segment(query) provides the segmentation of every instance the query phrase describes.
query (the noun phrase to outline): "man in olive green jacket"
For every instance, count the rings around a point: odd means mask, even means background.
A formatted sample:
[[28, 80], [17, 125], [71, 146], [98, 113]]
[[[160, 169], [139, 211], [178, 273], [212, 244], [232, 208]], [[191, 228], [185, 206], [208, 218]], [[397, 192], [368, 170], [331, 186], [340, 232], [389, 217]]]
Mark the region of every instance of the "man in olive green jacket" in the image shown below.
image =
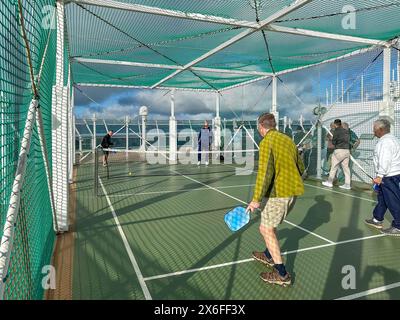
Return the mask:
[[[282, 223], [295, 201], [296, 196], [301, 196], [304, 192], [304, 186], [302, 178], [304, 171], [304, 165], [301, 159], [296, 146], [290, 138], [276, 130], [276, 124], [274, 116], [268, 112], [259, 117], [258, 124], [258, 129], [263, 139], [260, 144], [259, 157], [259, 164], [255, 188], [252, 200], [247, 209], [252, 212], [259, 207], [262, 211], [261, 216], [260, 232], [264, 239], [267, 247], [264, 252], [253, 252], [253, 257], [264, 264], [272, 267], [272, 272], [263, 272], [260, 276], [265, 282], [283, 285], [287, 285], [291, 284], [291, 278], [282, 261], [281, 253], [276, 233], [277, 226]], [[265, 207], [260, 203], [265, 203]]]

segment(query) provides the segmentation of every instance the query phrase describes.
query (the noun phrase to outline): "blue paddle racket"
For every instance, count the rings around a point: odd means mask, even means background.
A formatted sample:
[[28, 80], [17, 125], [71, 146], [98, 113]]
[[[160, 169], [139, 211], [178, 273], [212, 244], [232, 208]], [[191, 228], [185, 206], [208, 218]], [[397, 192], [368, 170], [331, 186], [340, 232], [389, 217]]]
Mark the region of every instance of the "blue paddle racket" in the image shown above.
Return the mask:
[[238, 231], [240, 229], [246, 225], [250, 220], [250, 213], [243, 207], [235, 207], [235, 208], [226, 213], [224, 217], [224, 220], [230, 230], [234, 232]]

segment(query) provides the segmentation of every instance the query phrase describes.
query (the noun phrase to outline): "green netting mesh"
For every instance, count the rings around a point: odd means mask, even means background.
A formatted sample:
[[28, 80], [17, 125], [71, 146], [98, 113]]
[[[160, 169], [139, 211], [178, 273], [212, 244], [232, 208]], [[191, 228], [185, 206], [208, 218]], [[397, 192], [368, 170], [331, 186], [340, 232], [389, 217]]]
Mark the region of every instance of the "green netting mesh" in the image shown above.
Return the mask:
[[141, 5], [157, 7], [164, 9], [175, 10], [190, 13], [197, 13], [205, 15], [217, 16], [239, 20], [246, 20], [255, 21], [255, 8], [257, 7], [261, 20], [264, 19], [293, 2], [292, 0], [211, 0], [193, 1], [179, 0], [175, 1], [165, 0], [123, 0], [120, 2], [141, 4]]
[[[262, 21], [292, 3], [294, 1], [238, 0], [224, 1], [220, 0], [188, 1], [124, 0], [123, 3], [143, 5], [163, 10], [174, 10], [179, 13], [184, 13], [189, 17], [197, 16], [211, 21], [197, 21], [147, 13], [71, 3], [66, 8], [67, 24], [72, 57], [174, 65], [184, 65], [196, 59], [247, 29], [242, 27], [212, 22], [215, 17], [251, 22]], [[199, 63], [198, 66], [246, 71], [276, 72], [304, 66], [340, 56], [367, 46], [364, 44], [296, 35], [278, 32], [265, 31], [273, 66], [268, 62], [269, 58], [262, 33], [258, 32], [222, 50]], [[397, 22], [400, 9], [400, 1], [346, 1], [315, 0], [301, 8], [278, 19], [275, 25], [376, 39], [387, 40], [394, 38], [400, 33], [400, 27]], [[171, 74], [173, 70], [168, 71], [152, 69], [155, 78], [149, 79], [149, 72], [143, 69], [143, 78], [136, 72], [130, 82], [137, 86], [147, 86], [164, 73]], [[180, 80], [174, 81], [177, 88], [182, 83], [183, 87], [204, 88], [208, 86], [196, 76], [192, 77], [193, 81], [190, 85], [188, 76], [182, 75]], [[89, 72], [86, 81], [108, 83], [100, 75]], [[88, 72], [86, 67], [76, 63], [75, 72], [84, 75]], [[228, 79], [225, 85], [218, 85], [218, 90], [241, 81], [232, 81], [232, 77], [225, 75]], [[354, 10], [354, 25], [348, 23], [348, 10]], [[111, 84], [118, 84], [119, 79], [114, 79]], [[103, 67], [92, 65], [94, 69]]]
[[[366, 1], [348, 0], [340, 0], [336, 1], [324, 0], [320, 0], [311, 2], [302, 8], [282, 18], [278, 24], [289, 27], [294, 27], [326, 32], [346, 35], [350, 35], [374, 39], [381, 39], [383, 40], [392, 38], [396, 36], [400, 33], [400, 28], [398, 24], [398, 18], [400, 5], [400, 1], [386, 0], [381, 0], [377, 1], [371, 0]], [[354, 13], [353, 17], [355, 18], [353, 26], [348, 20], [349, 14], [348, 10], [352, 10]]]
[[219, 89], [258, 78], [257, 76], [253, 76], [232, 74], [226, 74], [206, 72], [201, 72], [195, 71], [195, 74], [189, 71], [185, 71], [168, 81], [161, 86], [172, 87], [197, 88], [200, 89]]
[[[17, 221], [13, 248], [8, 276], [4, 295], [4, 299], [42, 299], [43, 295], [42, 280], [42, 270], [43, 266], [50, 264], [54, 241], [54, 233], [52, 229], [52, 216], [44, 166], [36, 125], [32, 137], [31, 147], [27, 164], [25, 180], [23, 185], [21, 203]], [[0, 237], [3, 233], [3, 227], [11, 193], [11, 189], [18, 160], [18, 155], [27, 112], [32, 96], [29, 74], [24, 44], [20, 32], [17, 0], [1, 1], [0, 8], [0, 124], [0, 196], [1, 200], [0, 221]], [[51, 118], [52, 88], [55, 70], [55, 30], [46, 28], [43, 22], [47, 17], [46, 6], [54, 7], [54, 1], [48, 0], [39, 0], [35, 1], [23, 1], [24, 15], [28, 39], [31, 47], [34, 72], [38, 74], [50, 32], [50, 40], [45, 63], [42, 73], [40, 89], [40, 105], [43, 116], [45, 134], [50, 160], [51, 150]]]

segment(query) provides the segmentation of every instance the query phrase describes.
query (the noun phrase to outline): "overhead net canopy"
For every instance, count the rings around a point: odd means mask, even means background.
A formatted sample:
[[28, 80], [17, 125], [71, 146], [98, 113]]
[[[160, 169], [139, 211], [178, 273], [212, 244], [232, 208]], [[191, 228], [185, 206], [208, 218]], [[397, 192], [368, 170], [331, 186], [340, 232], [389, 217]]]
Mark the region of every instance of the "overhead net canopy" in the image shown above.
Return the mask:
[[298, 68], [308, 66], [345, 55], [365, 48], [391, 45], [391, 40], [400, 34], [398, 19], [400, 15], [400, 1], [304, 0], [300, 1], [236, 0], [173, 1], [161, 0], [120, 0], [114, 1], [92, 0], [67, 0], [66, 13], [67, 35], [72, 63], [73, 82], [80, 84], [91, 84], [111, 86], [130, 86], [150, 88], [178, 88], [212, 90], [217, 91]]

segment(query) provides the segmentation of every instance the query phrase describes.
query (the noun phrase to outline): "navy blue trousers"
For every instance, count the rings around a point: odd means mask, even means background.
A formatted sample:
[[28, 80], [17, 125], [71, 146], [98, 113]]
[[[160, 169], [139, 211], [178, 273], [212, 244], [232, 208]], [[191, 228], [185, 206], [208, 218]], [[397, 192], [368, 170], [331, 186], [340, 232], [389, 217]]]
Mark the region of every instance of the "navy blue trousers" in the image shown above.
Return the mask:
[[392, 226], [396, 228], [400, 229], [400, 175], [390, 177], [384, 177], [380, 186], [378, 193], [378, 203], [375, 208], [373, 214], [374, 218], [379, 221], [383, 221], [385, 213], [389, 209], [390, 213], [392, 214], [393, 218]]

